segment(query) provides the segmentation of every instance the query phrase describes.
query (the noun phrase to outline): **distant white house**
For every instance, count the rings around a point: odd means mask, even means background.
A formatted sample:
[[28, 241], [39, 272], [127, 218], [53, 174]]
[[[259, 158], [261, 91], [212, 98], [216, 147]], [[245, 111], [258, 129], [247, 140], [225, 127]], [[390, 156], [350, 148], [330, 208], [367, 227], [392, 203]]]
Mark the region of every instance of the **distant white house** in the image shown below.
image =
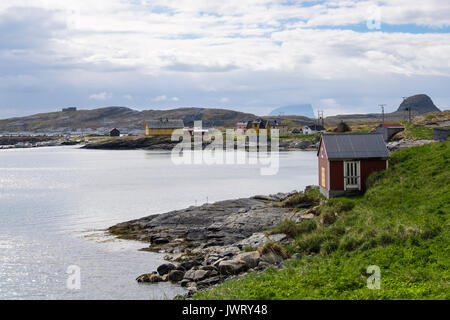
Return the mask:
[[324, 132], [327, 130], [322, 126], [320, 125], [312, 125], [310, 126], [304, 126], [302, 130], [302, 133], [305, 134], [314, 134]]

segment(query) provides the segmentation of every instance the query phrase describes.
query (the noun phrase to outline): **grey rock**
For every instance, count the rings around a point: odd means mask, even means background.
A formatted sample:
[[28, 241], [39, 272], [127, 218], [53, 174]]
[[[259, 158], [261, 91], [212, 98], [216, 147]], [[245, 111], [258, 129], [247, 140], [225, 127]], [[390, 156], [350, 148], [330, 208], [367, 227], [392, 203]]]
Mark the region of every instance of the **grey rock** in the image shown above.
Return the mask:
[[193, 281], [195, 274], [196, 270], [190, 269], [192, 270], [188, 270], [184, 275], [184, 279], [191, 281]]
[[227, 275], [236, 275], [243, 272], [247, 270], [248, 268], [246, 264], [242, 262], [234, 260], [226, 260], [228, 261], [223, 261], [219, 263], [218, 270], [220, 274]]
[[247, 252], [239, 254], [235, 259], [238, 261], [240, 261], [244, 262], [247, 266], [249, 268], [253, 268], [257, 266], [259, 264], [260, 260], [260, 255], [258, 251], [254, 251], [252, 252]]
[[201, 266], [200, 269], [201, 270], [211, 271], [216, 270], [216, 269], [217, 268], [212, 265], [204, 265], [206, 266]]
[[191, 276], [193, 281], [197, 282], [202, 280], [206, 278], [208, 275], [209, 271], [203, 270], [196, 270]]
[[220, 282], [221, 280], [219, 276], [215, 276], [201, 281], [197, 283], [198, 288], [205, 288], [216, 284]]
[[282, 261], [283, 263], [283, 258], [280, 256], [272, 252], [270, 252], [265, 254], [261, 257], [261, 261], [265, 262], [271, 265], [279, 265]]

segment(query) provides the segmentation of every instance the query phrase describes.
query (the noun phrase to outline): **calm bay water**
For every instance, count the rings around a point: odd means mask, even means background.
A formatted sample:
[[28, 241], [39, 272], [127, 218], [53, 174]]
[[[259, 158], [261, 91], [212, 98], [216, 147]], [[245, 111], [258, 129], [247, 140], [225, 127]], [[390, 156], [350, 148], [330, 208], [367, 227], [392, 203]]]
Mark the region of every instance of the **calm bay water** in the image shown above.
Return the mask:
[[[103, 230], [116, 223], [203, 203], [254, 195], [301, 190], [307, 185], [317, 183], [317, 168], [315, 152], [292, 152], [280, 153], [280, 171], [274, 176], [261, 176], [259, 166], [249, 165], [173, 165], [168, 152], [83, 150], [76, 147], [0, 150], [0, 299], [161, 299], [172, 298], [184, 290], [168, 283], [153, 285], [138, 285], [134, 279], [140, 274], [152, 271], [163, 262], [163, 255], [139, 251], [145, 244], [133, 241], [118, 240], [107, 235]], [[71, 264], [81, 267], [81, 290], [69, 290], [66, 284], [68, 278], [67, 269]]]

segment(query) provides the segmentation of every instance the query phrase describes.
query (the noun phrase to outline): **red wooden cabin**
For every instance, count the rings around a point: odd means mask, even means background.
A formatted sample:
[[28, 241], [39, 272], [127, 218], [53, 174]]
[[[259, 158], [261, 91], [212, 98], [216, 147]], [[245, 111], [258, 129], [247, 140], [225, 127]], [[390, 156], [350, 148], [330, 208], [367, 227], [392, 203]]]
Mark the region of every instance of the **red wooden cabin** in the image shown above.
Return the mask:
[[388, 163], [389, 153], [381, 134], [323, 134], [320, 143], [318, 152], [319, 178], [320, 192], [328, 198], [350, 194], [366, 190], [366, 181], [369, 175], [374, 172], [387, 169]]

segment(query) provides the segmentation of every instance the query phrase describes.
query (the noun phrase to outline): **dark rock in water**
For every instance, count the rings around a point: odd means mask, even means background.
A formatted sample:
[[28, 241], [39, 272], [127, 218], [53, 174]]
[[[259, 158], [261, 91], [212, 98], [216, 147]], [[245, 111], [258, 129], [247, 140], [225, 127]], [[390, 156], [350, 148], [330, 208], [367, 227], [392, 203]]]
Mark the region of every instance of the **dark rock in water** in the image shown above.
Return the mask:
[[182, 287], [186, 287], [188, 284], [189, 283], [192, 281], [188, 279], [182, 279], [180, 283], [181, 288]]
[[154, 283], [161, 282], [162, 280], [162, 279], [159, 275], [155, 274], [144, 274], [140, 276], [136, 279], [138, 281], [136, 282], [143, 283], [141, 282]]
[[182, 280], [184, 276], [185, 273], [183, 271], [177, 270], [171, 270], [168, 275], [168, 280], [173, 282], [177, 282]]
[[419, 94], [407, 98], [401, 103], [397, 111], [398, 112], [408, 112], [408, 109], [411, 109], [412, 114], [422, 114], [432, 112], [441, 112], [434, 104], [430, 97], [425, 94]]
[[176, 269], [176, 266], [170, 263], [166, 264], [164, 264], [160, 265], [157, 269], [157, 271], [161, 276], [167, 274], [171, 271]]
[[151, 243], [154, 244], [165, 244], [171, 242], [166, 238], [158, 238], [160, 237], [151, 239]]

